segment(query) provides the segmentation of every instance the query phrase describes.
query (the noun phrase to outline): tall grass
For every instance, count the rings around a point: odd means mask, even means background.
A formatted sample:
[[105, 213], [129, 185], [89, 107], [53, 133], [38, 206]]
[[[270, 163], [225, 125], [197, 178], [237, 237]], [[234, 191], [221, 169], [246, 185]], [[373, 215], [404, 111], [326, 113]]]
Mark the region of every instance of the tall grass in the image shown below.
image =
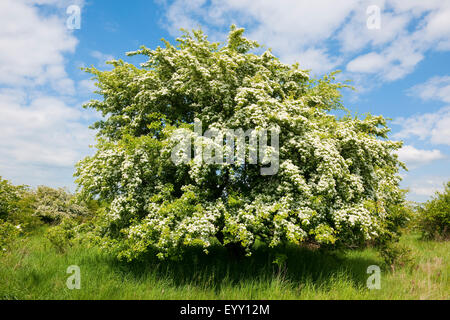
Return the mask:
[[[71, 247], [64, 253], [60, 253], [50, 245], [43, 235], [44, 228], [29, 237], [23, 238], [14, 244], [11, 251], [0, 257], [0, 299], [448, 299], [450, 291], [448, 275], [450, 266], [449, 261], [450, 246], [448, 242], [420, 241], [415, 234], [404, 236], [401, 241], [412, 249], [415, 263], [393, 270], [383, 266], [383, 262], [372, 248], [342, 253], [331, 253], [290, 246], [275, 251], [264, 246], [258, 246], [252, 257], [231, 260], [226, 251], [219, 247], [213, 247], [208, 256], [193, 247], [181, 262], [161, 261], [151, 257], [142, 261], [130, 263], [120, 262], [96, 248]], [[368, 265], [379, 265], [382, 269], [380, 290], [370, 290], [366, 288], [367, 272]], [[65, 284], [69, 275], [66, 271], [69, 265], [78, 265], [81, 269], [81, 289], [69, 290]], [[286, 264], [273, 264], [277, 252], [287, 256]]]

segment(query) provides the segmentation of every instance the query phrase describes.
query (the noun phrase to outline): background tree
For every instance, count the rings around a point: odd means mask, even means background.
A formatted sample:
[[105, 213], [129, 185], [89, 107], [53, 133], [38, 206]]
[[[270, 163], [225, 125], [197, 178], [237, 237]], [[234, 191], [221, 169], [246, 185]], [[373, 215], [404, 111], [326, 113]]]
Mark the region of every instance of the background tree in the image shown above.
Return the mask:
[[[390, 208], [403, 202], [403, 193], [398, 189], [400, 164], [395, 153], [402, 143], [390, 141], [387, 136], [388, 130], [384, 117], [368, 115], [363, 119], [346, 115], [339, 118], [333, 110], [342, 109], [340, 89], [347, 85], [335, 82], [334, 73], [319, 79], [311, 79], [308, 72], [299, 68], [298, 64], [286, 65], [268, 51], [256, 55], [257, 43], [243, 37], [244, 30], [232, 26], [226, 44], [211, 43], [201, 31], [185, 32], [175, 46], [164, 40], [165, 46], [152, 50], [144, 47], [127, 55], [143, 55], [149, 59], [140, 68], [120, 60], [110, 61], [112, 71], [100, 71], [93, 67], [85, 70], [94, 75], [102, 99], [89, 102], [85, 107], [100, 111], [104, 118], [91, 126], [98, 130], [97, 154], [79, 162], [76, 174], [82, 196], [86, 198], [96, 197], [109, 204], [98, 222], [97, 228], [105, 247], [115, 250], [119, 256], [134, 259], [151, 249], [156, 250], [160, 258], [179, 256], [185, 246], [200, 245], [207, 249], [215, 239], [225, 245], [233, 244], [243, 248], [249, 253], [257, 238], [273, 247], [286, 242], [299, 243], [307, 241], [321, 244], [355, 246], [369, 240], [389, 238], [393, 232]], [[260, 174], [261, 164], [208, 164], [196, 161], [176, 164], [169, 158], [174, 145], [173, 134], [176, 129], [192, 130], [195, 118], [202, 122], [203, 129], [212, 128], [223, 132], [227, 129], [263, 129], [274, 128], [280, 133], [279, 170], [276, 175], [264, 176]], [[205, 138], [202, 142], [204, 148], [213, 142]]]
[[43, 221], [47, 223], [53, 223], [53, 224], [61, 222], [64, 218], [80, 218], [88, 216], [90, 213], [88, 206], [84, 203], [77, 203], [77, 199], [63, 188], [56, 189], [45, 186], [38, 186], [35, 192], [34, 191], [35, 200], [33, 204], [34, 212], [33, 214], [38, 217]]
[[436, 192], [435, 196], [420, 207], [417, 213], [417, 225], [422, 234], [425, 239], [446, 240], [450, 239], [450, 180], [445, 185], [443, 192]]

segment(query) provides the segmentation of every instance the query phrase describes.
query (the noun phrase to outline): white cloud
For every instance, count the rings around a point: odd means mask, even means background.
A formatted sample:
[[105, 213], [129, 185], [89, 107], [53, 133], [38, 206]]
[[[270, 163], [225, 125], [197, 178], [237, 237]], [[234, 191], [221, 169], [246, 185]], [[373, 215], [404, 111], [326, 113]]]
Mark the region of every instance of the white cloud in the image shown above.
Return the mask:
[[[383, 80], [392, 81], [402, 78], [413, 71], [418, 63], [423, 60], [426, 53], [433, 50], [450, 50], [450, 6], [449, 2], [432, 1], [420, 4], [414, 1], [409, 4], [397, 1], [386, 2], [386, 9], [392, 11], [382, 12], [382, 28], [371, 33], [365, 31], [358, 34], [355, 22], [347, 27], [352, 31], [343, 32], [341, 36], [345, 49], [350, 41], [359, 50], [369, 42], [376, 51], [369, 54], [364, 54], [351, 60], [347, 65], [347, 70], [352, 72], [375, 73]], [[364, 65], [365, 61], [374, 68]], [[378, 45], [386, 42], [386, 47]]]
[[392, 81], [400, 79], [413, 71], [415, 67], [424, 57], [423, 53], [415, 48], [411, 39], [407, 38], [398, 39], [398, 40], [380, 52], [372, 52], [358, 56], [347, 64], [347, 71], [351, 72], [375, 74], [387, 81]]
[[63, 93], [74, 94], [73, 80], [69, 79], [64, 68], [64, 54], [73, 53], [78, 41], [66, 28], [64, 18], [56, 15], [42, 15], [37, 7], [31, 5], [28, 3], [48, 3], [52, 1], [31, 1], [1, 0], [0, 5], [0, 85], [13, 86], [29, 86], [50, 84], [55, 89]]
[[445, 41], [445, 42], [449, 40], [450, 20], [450, 6], [448, 2], [437, 10], [432, 11], [425, 19], [426, 23], [422, 33], [423, 33], [425, 37], [425, 41], [430, 42], [434, 40], [441, 41]]
[[424, 100], [430, 100], [430, 99], [442, 101], [450, 104], [450, 76], [444, 76], [440, 77], [438, 76], [430, 79], [424, 83], [415, 86], [408, 90], [408, 93], [411, 95], [417, 96]]
[[383, 69], [386, 64], [385, 59], [383, 56], [375, 52], [372, 52], [367, 54], [360, 56], [350, 62], [347, 66], [347, 70], [351, 72], [374, 73], [376, 73]]
[[[201, 26], [214, 40], [225, 40], [223, 29], [232, 23], [247, 27], [248, 36], [272, 48], [277, 55], [285, 62], [297, 61], [305, 68], [312, 68], [314, 73], [328, 72], [344, 64], [353, 79], [358, 74], [374, 76], [384, 81], [393, 81], [402, 78], [413, 71], [418, 63], [423, 60], [426, 53], [433, 50], [450, 50], [450, 2], [434, 0], [427, 1], [381, 0], [350, 0], [338, 2], [331, 0], [280, 0], [276, 1], [266, 0], [231, 0], [227, 1], [211, 0], [177, 0], [171, 2], [163, 1], [166, 11], [164, 24], [171, 34], [176, 35], [181, 27], [189, 29]], [[378, 5], [381, 10], [381, 28], [377, 30], [369, 30], [366, 24], [368, 17], [366, 10], [371, 5]]]
[[[78, 42], [71, 30], [66, 29], [64, 7], [74, 4], [82, 6], [83, 0], [0, 0], [0, 175], [19, 183], [35, 184], [66, 185], [72, 184], [73, 167], [76, 162], [91, 152], [88, 145], [94, 141], [94, 132], [88, 129], [85, 120], [94, 115], [75, 106], [75, 83], [68, 75], [65, 69], [67, 55], [74, 52]], [[88, 82], [80, 82], [78, 88], [87, 87]], [[45, 8], [36, 6], [45, 4]]]
[[20, 1], [26, 4], [31, 5], [36, 5], [34, 4], [41, 5], [48, 5], [57, 7], [61, 8], [65, 8], [71, 5], [77, 5], [81, 7], [82, 7], [85, 1], [83, 0], [17, 0], [15, 1]]
[[437, 149], [429, 150], [417, 149], [410, 145], [406, 145], [401, 148], [398, 152], [399, 159], [406, 164], [408, 168], [415, 168], [421, 165], [427, 164], [433, 161], [445, 158], [441, 151]]
[[442, 192], [444, 188], [444, 184], [450, 179], [447, 177], [421, 177], [411, 182], [410, 191], [413, 195], [419, 196], [430, 197], [434, 195], [436, 191]]
[[166, 20], [164, 24], [171, 34], [176, 35], [179, 28], [191, 29], [201, 26], [208, 35], [215, 40], [224, 40], [226, 35], [223, 30], [233, 23], [240, 26], [248, 24], [248, 37], [257, 40], [262, 44], [272, 48], [277, 55], [284, 61], [288, 63], [297, 62], [305, 69], [311, 68], [315, 73], [327, 72], [334, 69], [340, 62], [340, 58], [330, 56], [328, 48], [320, 43], [334, 35], [335, 31], [345, 20], [359, 0], [349, 0], [336, 5], [335, 0], [309, 1], [288, 0], [272, 1], [260, 0], [262, 1], [240, 0], [221, 1], [215, 0], [211, 1], [199, 0], [194, 1], [178, 0], [166, 6]]
[[410, 0], [406, 1], [402, 0], [389, 0], [389, 4], [394, 8], [396, 12], [411, 12], [415, 17], [419, 17], [421, 15], [425, 12], [432, 10], [436, 10], [442, 7], [442, 2], [444, 1], [438, 0], [430, 0], [426, 1], [420, 0]]
[[311, 48], [304, 51], [292, 54], [292, 55], [285, 54], [281, 57], [285, 63], [293, 63], [297, 62], [301, 63], [301, 67], [304, 69], [309, 69], [313, 72], [319, 74], [325, 73], [336, 68], [340, 63], [341, 59], [330, 56], [330, 54], [324, 50], [315, 48]]
[[401, 130], [393, 136], [398, 139], [403, 139], [411, 137], [417, 137], [421, 140], [425, 140], [427, 139], [434, 144], [439, 144], [450, 145], [450, 106], [448, 107], [444, 107], [434, 113], [417, 114], [407, 118], [398, 118], [393, 123], [401, 126]]
[[251, 33], [260, 35], [261, 41], [269, 45], [273, 44], [281, 44], [281, 49], [296, 50], [300, 47], [307, 48], [312, 44], [330, 38], [340, 26], [358, 3], [358, 0], [353, 0], [342, 2], [338, 6], [334, 0], [310, 1], [287, 0], [273, 1], [234, 0], [229, 2], [228, 10], [235, 10], [244, 11], [256, 21], [256, 28]]
[[378, 49], [384, 45], [388, 44], [400, 36], [405, 33], [405, 29], [413, 16], [411, 12], [398, 12], [388, 11], [385, 1], [379, 0], [375, 1], [370, 1], [370, 5], [377, 5], [380, 9], [380, 29], [370, 29], [366, 27], [368, 18], [367, 9], [369, 2], [365, 1], [365, 6], [362, 1], [355, 9], [349, 20], [344, 24], [342, 28], [338, 33], [337, 38], [340, 43], [342, 51], [346, 53], [355, 53], [370, 45]]
[[[413, 137], [417, 137], [421, 140], [427, 140], [433, 144], [437, 144], [450, 145], [450, 106], [446, 106], [435, 112], [431, 113], [416, 114], [407, 118], [398, 118], [393, 123], [401, 126], [401, 130], [393, 136], [400, 139]], [[450, 102], [450, 76], [438, 76], [430, 79], [423, 83], [414, 86], [407, 91], [408, 95], [420, 97], [423, 100], [436, 100], [448, 103]]]
[[19, 166], [27, 166], [27, 164], [36, 164], [61, 167], [71, 167], [87, 153], [89, 144], [93, 142], [93, 132], [90, 132], [82, 122], [85, 112], [67, 105], [60, 99], [50, 96], [42, 96], [30, 97], [24, 91], [8, 89], [0, 91], [0, 108], [1, 112], [0, 123], [0, 133], [1, 139], [0, 144], [1, 164], [10, 163], [15, 163]]

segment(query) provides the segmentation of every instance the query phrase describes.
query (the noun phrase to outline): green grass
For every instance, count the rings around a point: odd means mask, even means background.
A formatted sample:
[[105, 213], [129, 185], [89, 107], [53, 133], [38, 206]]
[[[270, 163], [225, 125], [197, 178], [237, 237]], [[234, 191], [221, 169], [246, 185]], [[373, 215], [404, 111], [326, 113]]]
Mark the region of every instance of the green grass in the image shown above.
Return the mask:
[[[281, 269], [273, 262], [276, 252], [260, 245], [252, 257], [237, 260], [228, 258], [227, 252], [220, 248], [213, 248], [208, 256], [199, 250], [191, 249], [182, 262], [163, 262], [149, 258], [146, 262], [122, 263], [95, 248], [71, 247], [64, 253], [58, 253], [43, 236], [45, 230], [41, 229], [30, 236], [14, 243], [10, 251], [0, 257], [0, 299], [449, 299], [450, 285], [448, 277], [450, 265], [450, 246], [448, 242], [420, 241], [415, 233], [404, 236], [400, 241], [412, 249], [414, 257], [412, 264], [394, 270], [384, 267], [381, 259], [373, 248], [336, 254], [295, 247], [287, 247], [282, 251], [287, 257], [287, 265]], [[369, 265], [379, 265], [382, 269], [380, 290], [368, 290], [366, 286], [367, 275], [366, 270]], [[66, 271], [69, 265], [78, 265], [81, 269], [81, 290], [69, 290], [66, 286], [66, 280], [70, 275]]]

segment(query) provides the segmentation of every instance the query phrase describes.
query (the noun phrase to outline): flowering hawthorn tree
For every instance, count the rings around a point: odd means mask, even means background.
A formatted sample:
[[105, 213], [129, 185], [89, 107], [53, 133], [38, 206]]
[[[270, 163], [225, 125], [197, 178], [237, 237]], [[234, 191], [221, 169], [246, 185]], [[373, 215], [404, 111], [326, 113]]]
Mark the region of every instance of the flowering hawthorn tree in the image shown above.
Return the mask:
[[[91, 101], [85, 106], [101, 112], [104, 118], [93, 125], [98, 131], [97, 154], [78, 162], [76, 175], [80, 193], [83, 197], [97, 197], [109, 204], [96, 225], [102, 244], [130, 261], [151, 249], [161, 258], [181, 256], [185, 246], [200, 245], [207, 251], [214, 240], [225, 245], [239, 245], [250, 255], [256, 239], [273, 246], [288, 242], [294, 243], [313, 242], [321, 244], [354, 245], [382, 237], [389, 233], [390, 207], [402, 202], [402, 192], [398, 189], [400, 163], [395, 152], [402, 145], [387, 138], [388, 129], [384, 117], [368, 115], [363, 119], [350, 116], [337, 117], [329, 111], [342, 109], [340, 89], [347, 85], [334, 82], [333, 73], [320, 79], [311, 79], [307, 71], [300, 69], [298, 64], [286, 65], [268, 51], [259, 54], [251, 53], [260, 45], [243, 37], [244, 30], [232, 26], [226, 44], [211, 43], [201, 31], [185, 32], [175, 46], [164, 40], [165, 46], [153, 50], [143, 47], [127, 55], [142, 55], [149, 58], [140, 68], [120, 60], [110, 61], [112, 71], [100, 71], [92, 67], [87, 69], [96, 79], [102, 100]], [[177, 163], [171, 160], [171, 151], [174, 146], [173, 133], [180, 129], [192, 132], [195, 120], [200, 120], [204, 128], [227, 129], [276, 129], [279, 134], [278, 171], [272, 175], [261, 175], [263, 164], [221, 163], [207, 163], [193, 159]], [[213, 140], [203, 139], [200, 146], [207, 147]]]

